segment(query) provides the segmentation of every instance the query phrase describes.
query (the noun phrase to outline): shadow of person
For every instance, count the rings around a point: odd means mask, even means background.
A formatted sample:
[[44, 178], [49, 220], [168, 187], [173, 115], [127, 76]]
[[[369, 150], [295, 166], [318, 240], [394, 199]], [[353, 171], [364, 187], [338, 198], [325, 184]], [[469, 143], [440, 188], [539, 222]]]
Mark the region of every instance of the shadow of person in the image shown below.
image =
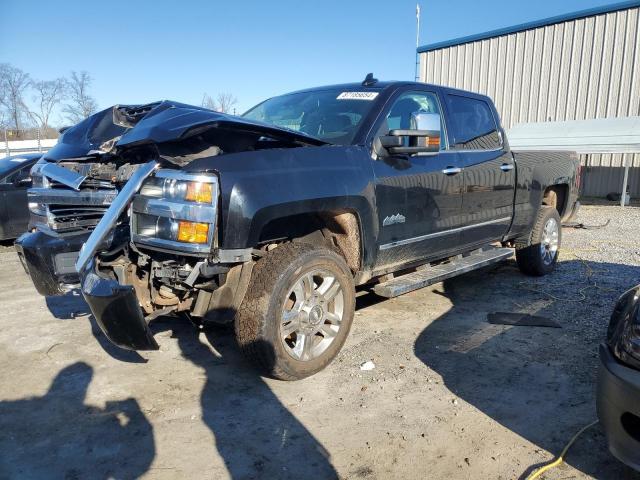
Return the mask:
[[[550, 452], [558, 453], [575, 432], [596, 418], [595, 405], [595, 378], [597, 370], [597, 344], [602, 341], [613, 302], [622, 291], [592, 290], [587, 301], [565, 300], [585, 285], [578, 272], [584, 267], [594, 270], [608, 270], [614, 276], [624, 274], [630, 282], [640, 277], [640, 268], [614, 264], [582, 263], [562, 262], [559, 269], [576, 270], [575, 280], [567, 280], [568, 276], [563, 274], [564, 288], [553, 289], [560, 281], [553, 275], [538, 280], [522, 276], [513, 263], [501, 266], [499, 276], [487, 269], [467, 274], [444, 282], [441, 294], [451, 301], [451, 308], [422, 331], [414, 345], [414, 352], [419, 359], [441, 376], [446, 387], [454, 394], [516, 434]], [[572, 449], [565, 461], [580, 471], [600, 479], [620, 479], [625, 468], [608, 454], [605, 437], [597, 426], [588, 431]], [[491, 325], [486, 322], [487, 312], [512, 311], [519, 307], [528, 308], [527, 313], [555, 318], [562, 325], [562, 329]], [[585, 336], [575, 334], [581, 327], [579, 322], [587, 317], [588, 309], [599, 309], [603, 312], [601, 335], [596, 334], [591, 342], [585, 342]], [[559, 301], [539, 292], [547, 291], [566, 301]], [[526, 293], [532, 288], [538, 292]]]
[[230, 331], [221, 328], [209, 327], [203, 331], [207, 344], [200, 341], [201, 335], [190, 325], [166, 318], [162, 320], [177, 338], [183, 356], [204, 370], [206, 379], [201, 395], [202, 419], [214, 435], [217, 449], [232, 479], [285, 479], [289, 478], [332, 479], [339, 477], [330, 462], [330, 455], [318, 441], [276, 396], [256, 370], [242, 357]]
[[49, 296], [44, 298], [48, 309], [55, 318], [63, 320], [74, 320], [87, 315], [91, 326], [91, 333], [104, 351], [113, 358], [120, 361], [130, 363], [145, 363], [148, 361], [136, 351], [125, 350], [114, 345], [108, 339], [100, 329], [96, 321], [82, 295], [78, 290], [73, 290], [60, 296]]
[[155, 455], [155, 447], [151, 426], [134, 398], [107, 402], [104, 409], [85, 404], [86, 393], [92, 378], [93, 370], [89, 365], [79, 362], [66, 367], [58, 373], [45, 395], [16, 400], [0, 401], [0, 478], [38, 479], [45, 478], [84, 479], [135, 479], [147, 471]]

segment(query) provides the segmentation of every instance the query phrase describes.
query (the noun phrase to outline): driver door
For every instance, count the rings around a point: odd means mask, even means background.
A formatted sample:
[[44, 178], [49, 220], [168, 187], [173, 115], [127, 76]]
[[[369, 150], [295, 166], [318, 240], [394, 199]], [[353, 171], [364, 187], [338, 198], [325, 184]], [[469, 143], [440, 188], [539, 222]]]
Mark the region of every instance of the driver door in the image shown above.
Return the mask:
[[459, 163], [459, 155], [454, 151], [448, 150], [440, 98], [435, 90], [411, 90], [398, 93], [389, 105], [377, 129], [376, 137], [388, 135], [391, 130], [404, 130], [416, 128], [412, 121], [425, 114], [432, 118], [440, 118], [440, 144], [433, 152], [414, 154], [382, 154], [374, 161], [375, 193], [379, 226], [377, 259], [374, 268], [375, 272], [392, 271], [406, 265], [441, 258], [458, 247], [460, 241], [458, 229], [461, 225], [463, 179]]

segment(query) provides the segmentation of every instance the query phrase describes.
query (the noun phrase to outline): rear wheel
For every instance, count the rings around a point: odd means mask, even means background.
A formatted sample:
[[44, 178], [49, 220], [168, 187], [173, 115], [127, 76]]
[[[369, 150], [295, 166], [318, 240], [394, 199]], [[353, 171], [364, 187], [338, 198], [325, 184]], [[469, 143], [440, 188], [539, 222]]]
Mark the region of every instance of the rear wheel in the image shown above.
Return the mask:
[[296, 380], [315, 374], [329, 364], [340, 350], [347, 336], [353, 319], [355, 306], [355, 290], [351, 273], [341, 256], [327, 248], [291, 243], [279, 247], [265, 255], [255, 266], [247, 293], [236, 317], [236, 337], [243, 352], [267, 374], [283, 380]]
[[539, 212], [529, 238], [527, 242], [516, 247], [516, 257], [517, 263], [521, 271], [526, 274], [536, 276], [542, 276], [552, 272], [555, 268], [558, 258], [561, 241], [561, 222], [559, 214], [555, 208], [547, 206], [542, 206]]

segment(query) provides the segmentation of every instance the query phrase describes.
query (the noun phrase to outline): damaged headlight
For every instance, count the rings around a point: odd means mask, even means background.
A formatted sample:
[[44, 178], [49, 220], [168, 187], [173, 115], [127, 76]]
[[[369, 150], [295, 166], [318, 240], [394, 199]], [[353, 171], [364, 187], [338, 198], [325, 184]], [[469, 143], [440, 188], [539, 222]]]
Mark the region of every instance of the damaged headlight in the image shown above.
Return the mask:
[[609, 346], [618, 359], [637, 368], [640, 368], [640, 285], [630, 290], [620, 297], [612, 315], [607, 333], [607, 342]]
[[176, 170], [162, 169], [146, 181], [132, 202], [131, 211], [131, 234], [133, 242], [164, 250], [195, 254], [208, 254], [214, 244], [217, 213], [218, 181], [216, 175], [196, 174], [188, 174]]

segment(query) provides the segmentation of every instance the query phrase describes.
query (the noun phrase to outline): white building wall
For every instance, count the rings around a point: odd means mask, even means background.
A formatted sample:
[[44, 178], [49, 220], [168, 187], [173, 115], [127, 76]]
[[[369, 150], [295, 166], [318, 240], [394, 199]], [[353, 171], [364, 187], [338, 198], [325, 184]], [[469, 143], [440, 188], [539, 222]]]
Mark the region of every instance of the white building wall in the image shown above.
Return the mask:
[[[506, 128], [525, 122], [577, 120], [598, 118], [640, 116], [640, 7], [578, 19], [426, 52], [420, 54], [420, 81], [478, 92], [492, 97]], [[619, 191], [622, 181], [623, 161], [628, 161], [632, 167], [630, 183], [632, 196], [640, 196], [640, 155], [590, 155], [582, 158], [585, 166], [584, 195], [603, 196], [610, 192]]]

